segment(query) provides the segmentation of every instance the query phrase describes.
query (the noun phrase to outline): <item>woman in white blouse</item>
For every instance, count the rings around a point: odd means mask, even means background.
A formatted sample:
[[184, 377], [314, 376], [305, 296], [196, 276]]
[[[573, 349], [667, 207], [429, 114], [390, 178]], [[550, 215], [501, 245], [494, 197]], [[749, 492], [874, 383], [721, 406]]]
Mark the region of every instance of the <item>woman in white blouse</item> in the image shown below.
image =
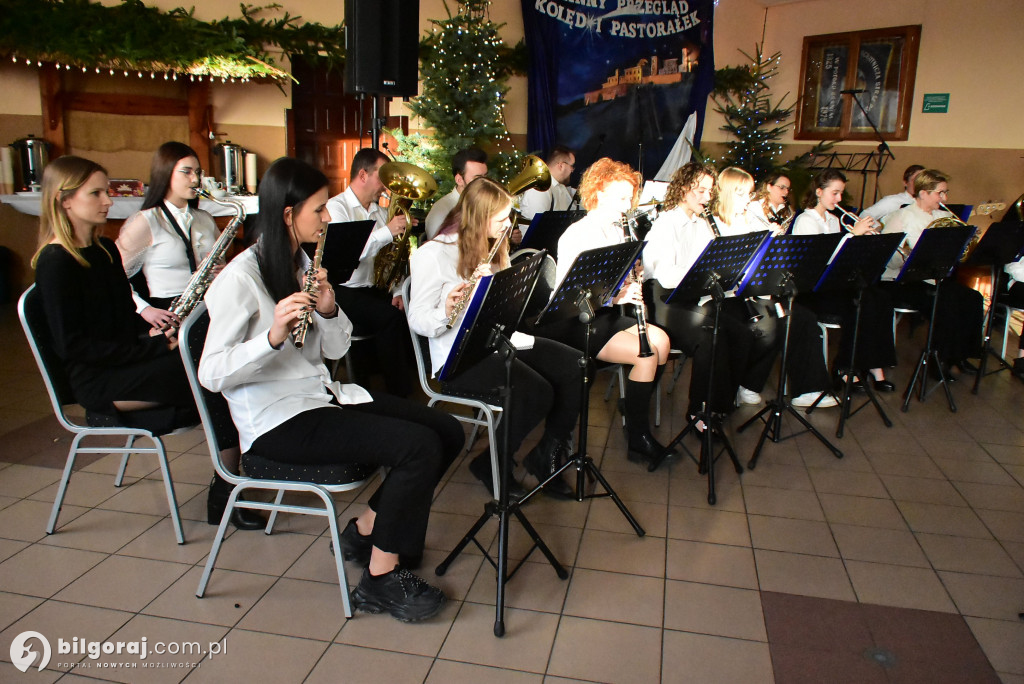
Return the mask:
[[[333, 381], [322, 359], [341, 357], [349, 348], [352, 324], [337, 305], [325, 269], [319, 269], [315, 294], [303, 293], [299, 284], [310, 262], [300, 245], [316, 241], [328, 222], [328, 181], [322, 173], [302, 161], [282, 157], [271, 165], [260, 184], [257, 243], [230, 261], [205, 295], [210, 315], [209, 329], [198, 377], [205, 388], [225, 395], [245, 453], [275, 461], [310, 465], [348, 463], [389, 467], [388, 476], [368, 501], [368, 508], [346, 526], [341, 539], [344, 558], [368, 565], [352, 595], [354, 607], [373, 613], [386, 611], [405, 621], [422, 620], [436, 613], [445, 601], [442, 593], [408, 571], [420, 563], [434, 488], [463, 445], [464, 435], [459, 423], [447, 414], [404, 399]], [[302, 311], [314, 308], [304, 345], [297, 347], [290, 336]]]
[[789, 203], [789, 197], [792, 190], [792, 180], [780, 170], [771, 173], [760, 182], [755, 196], [747, 211], [757, 219], [762, 219], [772, 225], [770, 227], [774, 232], [781, 233], [786, 232], [795, 213]]
[[195, 269], [210, 252], [219, 234], [212, 215], [198, 208], [197, 189], [202, 181], [202, 169], [196, 153], [190, 146], [177, 142], [167, 142], [159, 147], [153, 158], [149, 184], [140, 212], [129, 218], [122, 227], [117, 242], [127, 276], [137, 285], [140, 272], [144, 278], [147, 292], [145, 297], [136, 286], [134, 296], [138, 313], [155, 328], [163, 328], [180, 323], [168, 309], [175, 298], [183, 292]]

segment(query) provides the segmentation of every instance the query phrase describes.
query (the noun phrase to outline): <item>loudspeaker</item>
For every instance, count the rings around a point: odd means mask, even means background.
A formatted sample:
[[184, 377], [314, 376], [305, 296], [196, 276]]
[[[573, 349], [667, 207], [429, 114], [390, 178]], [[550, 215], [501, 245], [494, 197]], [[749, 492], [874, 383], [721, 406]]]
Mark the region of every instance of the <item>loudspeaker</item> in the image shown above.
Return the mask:
[[417, 94], [418, 79], [419, 25], [419, 0], [345, 0], [346, 63], [344, 88], [347, 93], [378, 94], [397, 97], [411, 97]]

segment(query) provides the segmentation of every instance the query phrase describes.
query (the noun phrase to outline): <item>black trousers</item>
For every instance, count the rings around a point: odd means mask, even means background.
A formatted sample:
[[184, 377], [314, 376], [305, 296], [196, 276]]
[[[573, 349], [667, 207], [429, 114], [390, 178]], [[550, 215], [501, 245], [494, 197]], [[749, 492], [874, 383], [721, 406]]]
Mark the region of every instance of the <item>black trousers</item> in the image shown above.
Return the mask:
[[[533, 349], [517, 351], [512, 368], [511, 411], [508, 424], [510, 453], [515, 454], [528, 434], [544, 420], [546, 434], [561, 440], [567, 439], [571, 436], [580, 412], [581, 382], [580, 351], [551, 339], [535, 337]], [[497, 390], [506, 383], [505, 362], [495, 352], [443, 384], [443, 392], [481, 400], [500, 405], [501, 400]]]
[[404, 312], [393, 306], [391, 294], [373, 287], [356, 288], [337, 286], [335, 292], [337, 303], [351, 321], [356, 335], [375, 335], [372, 341], [378, 367], [384, 378], [388, 393], [398, 396], [408, 396], [412, 389], [412, 366], [410, 354], [410, 337]]
[[313, 464], [352, 462], [391, 468], [387, 477], [368, 502], [376, 517], [372, 537], [373, 544], [384, 551], [415, 556], [422, 553], [433, 491], [444, 473], [461, 450], [465, 437], [459, 422], [448, 414], [405, 399], [372, 392], [373, 402], [320, 408], [298, 414], [257, 438], [247, 453], [282, 462]]
[[[933, 346], [941, 360], [949, 363], [979, 356], [982, 343], [982, 325], [984, 317], [984, 299], [980, 293], [952, 279], [948, 278], [942, 281], [934, 324]], [[927, 317], [931, 317], [934, 286], [923, 282], [907, 283], [883, 283], [882, 287], [891, 293], [894, 304], [899, 307], [916, 309]]]
[[[892, 332], [893, 308], [891, 293], [876, 285], [865, 289], [862, 293], [861, 318], [858, 330], [855, 363], [857, 369], [884, 368], [895, 366], [897, 362]], [[842, 327], [839, 346], [834, 367], [845, 367], [850, 365], [856, 310], [852, 295], [839, 292], [821, 293], [810, 293], [798, 295], [800, 303], [815, 312], [819, 318], [829, 316], [838, 318]]]
[[[755, 306], [763, 312], [763, 317], [751, 327], [755, 331], [753, 356], [759, 362], [749, 364], [741, 383], [746, 388], [756, 392], [762, 392], [773, 365], [763, 360], [781, 352], [785, 338], [787, 318], [790, 324], [787, 371], [790, 396], [796, 396], [809, 392], [819, 392], [828, 389], [830, 385], [828, 372], [822, 352], [820, 331], [815, 313], [795, 302], [788, 317], [778, 318], [775, 314], [776, 308], [774, 300], [755, 300]], [[749, 316], [745, 303], [738, 298], [732, 298], [724, 310], [745, 323], [749, 324]]]

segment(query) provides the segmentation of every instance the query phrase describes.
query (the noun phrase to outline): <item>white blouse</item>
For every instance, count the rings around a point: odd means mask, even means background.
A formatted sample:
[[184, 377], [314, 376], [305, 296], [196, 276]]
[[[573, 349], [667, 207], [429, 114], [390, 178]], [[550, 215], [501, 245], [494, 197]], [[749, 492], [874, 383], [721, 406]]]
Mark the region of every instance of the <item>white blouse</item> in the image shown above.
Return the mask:
[[643, 252], [644, 280], [656, 279], [661, 286], [670, 290], [675, 289], [714, 236], [710, 227], [703, 217], [697, 216], [692, 217], [680, 206], [658, 215], [646, 237], [647, 243]]
[[436, 375], [447, 359], [458, 332], [458, 323], [447, 329], [446, 300], [452, 289], [464, 281], [457, 273], [458, 256], [457, 235], [443, 234], [417, 248], [412, 254], [410, 264], [411, 291], [407, 315], [410, 328], [416, 333], [429, 339], [432, 372]]
[[373, 264], [374, 258], [381, 248], [393, 241], [393, 235], [386, 225], [387, 212], [375, 203], [371, 203], [369, 209], [364, 208], [350, 186], [342, 193], [330, 199], [326, 205], [332, 222], [344, 222], [372, 220], [376, 222], [374, 227], [360, 256], [360, 260], [350, 279], [342, 285], [346, 287], [369, 287], [373, 285]]
[[558, 256], [556, 270], [556, 282], [560, 285], [576, 257], [583, 252], [588, 250], [620, 244], [625, 240], [622, 227], [615, 223], [600, 219], [595, 214], [591, 213], [573, 224], [563, 233], [558, 242]]
[[[896, 211], [882, 219], [883, 227], [880, 233], [894, 233], [903, 232], [907, 235], [901, 244], [912, 250], [924, 230], [931, 222], [939, 218], [950, 217], [951, 213], [941, 210], [936, 210], [929, 213], [919, 208], [916, 202]], [[898, 251], [890, 261], [882, 277], [883, 280], [893, 280], [899, 273], [906, 261]]]
[[575, 189], [560, 183], [552, 178], [550, 188], [545, 191], [534, 189], [529, 189], [522, 194], [519, 208], [520, 212], [525, 219], [532, 219], [536, 214], [548, 211], [565, 211], [569, 209], [575, 195]]
[[[290, 336], [278, 350], [270, 345], [268, 334], [274, 318], [275, 302], [266, 288], [252, 246], [230, 262], [212, 284], [205, 297], [210, 314], [210, 325], [198, 372], [200, 384], [214, 392], [222, 392], [228, 402], [233, 420], [239, 432], [241, 450], [246, 452], [258, 437], [302, 412], [331, 405], [333, 397], [342, 405], [368, 402], [373, 400], [367, 391], [355, 384], [343, 384], [332, 380], [322, 358], [341, 358], [349, 349], [352, 324], [342, 311], [330, 319], [315, 313], [302, 349], [295, 347]], [[308, 257], [302, 253], [304, 264], [296, 273], [296, 277], [308, 266]]]
[[[130, 278], [141, 270], [145, 276], [150, 295], [154, 297], [171, 298], [180, 295], [184, 290], [192, 275], [181, 238], [170, 224], [167, 216], [160, 207], [153, 207], [131, 216], [123, 225], [116, 243], [121, 254], [126, 274]], [[211, 252], [219, 233], [212, 216], [205, 211], [187, 207], [183, 210], [166, 201], [164, 205], [169, 209], [186, 236], [190, 238], [197, 265]], [[141, 312], [151, 305], [137, 294], [133, 292], [137, 312]]]
[[425, 219], [425, 236], [426, 240], [431, 240], [435, 238], [443, 225], [445, 219], [451, 210], [457, 205], [460, 195], [457, 189], [453, 189], [450, 193], [439, 199], [432, 206]]

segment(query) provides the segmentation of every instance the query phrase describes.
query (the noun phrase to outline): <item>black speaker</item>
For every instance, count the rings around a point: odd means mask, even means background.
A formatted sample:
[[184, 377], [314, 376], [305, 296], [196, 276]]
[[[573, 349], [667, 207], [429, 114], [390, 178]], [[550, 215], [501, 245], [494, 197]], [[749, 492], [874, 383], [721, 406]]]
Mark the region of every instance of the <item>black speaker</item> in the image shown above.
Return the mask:
[[396, 97], [409, 97], [417, 95], [419, 38], [419, 0], [345, 0], [346, 61], [344, 89], [349, 93], [379, 94]]

